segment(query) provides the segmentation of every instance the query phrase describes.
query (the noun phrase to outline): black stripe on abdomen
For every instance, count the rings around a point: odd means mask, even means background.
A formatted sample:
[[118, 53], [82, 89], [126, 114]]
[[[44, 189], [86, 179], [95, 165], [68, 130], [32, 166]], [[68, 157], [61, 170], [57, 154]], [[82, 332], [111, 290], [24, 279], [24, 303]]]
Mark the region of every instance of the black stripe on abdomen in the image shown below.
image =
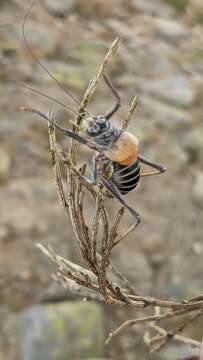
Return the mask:
[[129, 165], [121, 165], [117, 163], [114, 163], [114, 171], [113, 175], [111, 179], [114, 182], [121, 193], [122, 194], [126, 194], [132, 190], [136, 187], [139, 181], [140, 177], [140, 167], [139, 162], [137, 159], [135, 162]]

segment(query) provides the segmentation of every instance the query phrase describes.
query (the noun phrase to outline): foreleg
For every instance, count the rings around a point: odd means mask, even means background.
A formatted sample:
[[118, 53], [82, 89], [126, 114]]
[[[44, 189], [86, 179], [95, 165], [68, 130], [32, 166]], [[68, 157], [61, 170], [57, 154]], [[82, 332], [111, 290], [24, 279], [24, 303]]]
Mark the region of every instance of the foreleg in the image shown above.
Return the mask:
[[115, 97], [117, 101], [116, 102], [110, 111], [106, 114], [105, 113], [105, 117], [108, 121], [112, 116], [119, 108], [121, 104], [121, 99], [117, 91], [114, 87], [111, 82], [106, 75], [104, 75], [104, 79], [106, 83], [112, 92]]
[[47, 121], [52, 125], [54, 126], [67, 136], [77, 141], [81, 144], [83, 144], [92, 149], [96, 151], [101, 152], [101, 149], [95, 144], [86, 139], [79, 135], [74, 133], [69, 130], [65, 128], [64, 128], [57, 123], [55, 121], [53, 117], [49, 117], [43, 113], [36, 109], [25, 108], [21, 108], [25, 111], [34, 113], [38, 115]]

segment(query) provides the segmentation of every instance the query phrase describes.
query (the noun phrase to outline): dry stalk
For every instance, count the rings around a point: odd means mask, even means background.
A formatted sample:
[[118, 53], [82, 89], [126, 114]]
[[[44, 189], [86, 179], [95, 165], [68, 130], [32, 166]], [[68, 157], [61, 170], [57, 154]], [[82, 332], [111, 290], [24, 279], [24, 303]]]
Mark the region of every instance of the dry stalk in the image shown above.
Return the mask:
[[[151, 337], [148, 330], [144, 338], [152, 352], [157, 351], [169, 341], [174, 340], [200, 348], [200, 342], [180, 334], [188, 324], [203, 314], [203, 296], [181, 301], [162, 300], [137, 294], [127, 280], [117, 268], [111, 264], [111, 258], [112, 250], [134, 230], [135, 224], [131, 225], [123, 234], [119, 235], [118, 229], [124, 213], [124, 208], [120, 208], [112, 226], [109, 222], [107, 210], [104, 203], [105, 196], [102, 185], [97, 190], [85, 176], [86, 164], [79, 169], [77, 165], [77, 153], [79, 146], [73, 139], [68, 155], [58, 148], [55, 135], [55, 128], [49, 124], [49, 134], [51, 157], [58, 194], [66, 213], [71, 220], [72, 226], [76, 236], [76, 240], [87, 268], [82, 267], [59, 256], [51, 249], [38, 244], [38, 248], [53, 261], [57, 264], [57, 271], [53, 278], [71, 292], [103, 301], [110, 304], [129, 305], [144, 309], [149, 308], [153, 310], [154, 314], [126, 321], [114, 330], [109, 336], [106, 343], [126, 328], [146, 323], [152, 331], [156, 331], [156, 335]], [[117, 38], [113, 43], [103, 61], [98, 72], [90, 83], [85, 93], [73, 126], [73, 131], [77, 132], [83, 120], [85, 110], [89, 103], [105, 70], [118, 47], [119, 39]], [[91, 225], [87, 226], [83, 204], [87, 191], [91, 196], [95, 205], [95, 214]], [[182, 321], [181, 325], [175, 327], [166, 331], [162, 326], [158, 326], [157, 323], [163, 323], [166, 319], [179, 317], [187, 314], [187, 319]], [[137, 101], [135, 97], [122, 125], [123, 130], [127, 127], [137, 105]], [[68, 191], [64, 190], [61, 167], [65, 167], [67, 171], [67, 177]], [[101, 245], [103, 243], [103, 251], [100, 251]], [[101, 226], [102, 234], [98, 231]], [[114, 281], [111, 280], [114, 275]]]

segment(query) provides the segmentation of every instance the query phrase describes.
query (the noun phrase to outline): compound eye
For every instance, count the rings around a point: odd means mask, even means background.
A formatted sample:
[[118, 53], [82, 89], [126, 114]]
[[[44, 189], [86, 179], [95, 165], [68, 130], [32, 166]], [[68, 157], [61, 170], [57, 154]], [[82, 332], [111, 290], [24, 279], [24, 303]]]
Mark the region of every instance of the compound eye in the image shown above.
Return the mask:
[[100, 118], [99, 121], [100, 130], [103, 131], [107, 130], [108, 129], [110, 125], [108, 121], [104, 118]]
[[101, 124], [100, 122], [100, 129], [102, 130], [106, 130], [107, 129], [107, 125], [106, 122], [102, 122]]

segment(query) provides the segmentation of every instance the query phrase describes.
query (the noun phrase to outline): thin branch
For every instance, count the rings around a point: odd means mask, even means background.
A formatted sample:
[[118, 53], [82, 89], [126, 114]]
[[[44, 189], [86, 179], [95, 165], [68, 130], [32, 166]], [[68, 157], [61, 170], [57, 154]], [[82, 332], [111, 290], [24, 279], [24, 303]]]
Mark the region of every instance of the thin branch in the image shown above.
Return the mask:
[[112, 339], [112, 338], [116, 336], [121, 332], [127, 328], [134, 326], [140, 323], [148, 322], [153, 321], [159, 322], [162, 320], [164, 320], [182, 315], [188, 312], [186, 311], [188, 310], [183, 309], [172, 312], [170, 311], [164, 314], [160, 315], [153, 315], [141, 318], [133, 319], [126, 321], [118, 327], [111, 333], [109, 335], [105, 343], [108, 344]]
[[[102, 187], [94, 187], [89, 179], [85, 177], [86, 164], [78, 169], [77, 162], [77, 142], [72, 140], [68, 155], [64, 153], [57, 145], [54, 126], [49, 124], [49, 136], [52, 164], [59, 198], [67, 214], [70, 218], [72, 226], [76, 236], [76, 240], [87, 266], [83, 267], [59, 256], [50, 248], [37, 244], [38, 248], [56, 264], [57, 270], [54, 279], [64, 287], [73, 293], [98, 299], [110, 304], [127, 305], [144, 310], [148, 307], [154, 310], [154, 315], [146, 316], [126, 321], [114, 330], [109, 336], [106, 343], [126, 329], [135, 325], [149, 323], [149, 326], [158, 333], [150, 339], [149, 331], [145, 335], [145, 339], [153, 351], [160, 349], [169, 340], [174, 340], [195, 346], [199, 348], [201, 343], [196, 340], [186, 337], [183, 333], [184, 328], [190, 323], [203, 314], [203, 296], [181, 301], [155, 298], [136, 294], [124, 276], [111, 262], [112, 249], [126, 238], [135, 229], [136, 224], [131, 225], [125, 232], [118, 236], [118, 229], [124, 214], [124, 208], [120, 208], [111, 228], [109, 224], [109, 220], [107, 211], [103, 201], [105, 194]], [[80, 105], [73, 127], [73, 132], [78, 133], [86, 109], [96, 90], [100, 79], [104, 74], [112, 56], [117, 49], [119, 42], [118, 37], [113, 43], [93, 80], [89, 84]], [[87, 225], [84, 206], [85, 196], [89, 193], [95, 205], [95, 213], [91, 227]], [[171, 318], [175, 318], [187, 314], [191, 315], [179, 325], [170, 330], [166, 330], [156, 324], [159, 322]], [[126, 129], [137, 106], [136, 96], [132, 102], [131, 106], [122, 123], [122, 129]], [[65, 191], [62, 175], [62, 165], [67, 171], [67, 191]], [[98, 240], [100, 236], [99, 227], [101, 222], [102, 238], [102, 253], [99, 254]], [[117, 277], [115, 281], [115, 274], [116, 272]]]
[[[124, 206], [123, 208], [122, 206], [118, 212], [117, 216], [111, 230], [109, 237], [109, 247], [110, 251], [111, 253], [111, 251], [115, 245], [115, 241], [114, 241], [117, 235], [117, 231], [120, 223], [124, 214], [125, 210]], [[110, 253], [109, 254], [110, 257]]]
[[118, 239], [114, 242], [113, 247], [117, 246], [120, 242], [124, 240], [135, 228], [137, 226], [137, 222], [135, 223], [128, 228]]
[[92, 258], [95, 263], [97, 263], [97, 255], [96, 257], [97, 251], [97, 242], [99, 223], [100, 215], [102, 200], [102, 191], [100, 190], [96, 199], [96, 208], [95, 215], [93, 219], [91, 233], [92, 251]]
[[134, 113], [136, 109], [138, 104], [137, 101], [137, 96], [135, 96], [132, 102], [131, 106], [122, 123], [122, 129], [126, 129], [128, 126], [132, 116], [133, 116]]
[[171, 331], [168, 331], [160, 327], [153, 323], [149, 325], [151, 326], [150, 327], [157, 331], [157, 332], [162, 335], [158, 337], [153, 337], [151, 340], [150, 345], [154, 345], [154, 343], [156, 343], [160, 341], [164, 341], [165, 342], [161, 344], [163, 345], [170, 340], [173, 339], [179, 342], [181, 342], [185, 344], [188, 344], [192, 346], [200, 348], [201, 342], [198, 341], [182, 335], [176, 334], [176, 332], [180, 331], [178, 328]]
[[[90, 82], [84, 95], [83, 99], [79, 108], [78, 113], [80, 115], [77, 115], [75, 121], [76, 125], [81, 125], [81, 123], [84, 117], [84, 112], [91, 100], [94, 93], [95, 93], [96, 89], [97, 86], [100, 79], [104, 73], [108, 64], [109, 64], [110, 60], [117, 50], [119, 45], [120, 39], [117, 37], [112, 44], [103, 61], [99, 69], [99, 70], [95, 76]], [[73, 140], [72, 141], [72, 142], [69, 154], [75, 163], [75, 155], [77, 143]], [[76, 128], [74, 132], [77, 132]]]

